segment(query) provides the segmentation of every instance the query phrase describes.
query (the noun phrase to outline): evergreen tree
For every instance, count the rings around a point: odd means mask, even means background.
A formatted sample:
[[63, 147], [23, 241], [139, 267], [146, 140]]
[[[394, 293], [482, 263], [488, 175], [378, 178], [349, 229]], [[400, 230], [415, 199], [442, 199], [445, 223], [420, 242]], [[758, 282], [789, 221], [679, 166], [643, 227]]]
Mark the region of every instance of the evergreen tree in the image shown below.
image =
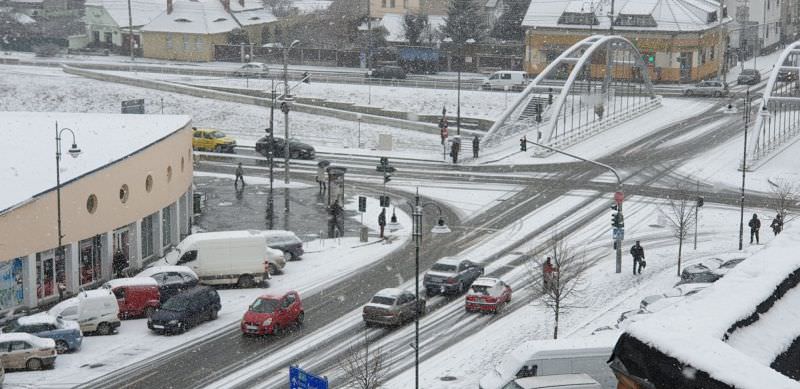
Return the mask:
[[530, 4], [530, 0], [512, 0], [507, 2], [508, 6], [501, 16], [497, 20], [491, 33], [492, 37], [503, 40], [519, 41], [523, 40], [525, 31], [521, 24]]
[[405, 36], [410, 45], [417, 45], [421, 42], [421, 37], [428, 27], [429, 23], [428, 16], [420, 11], [420, 14], [416, 15], [409, 13], [404, 16], [404, 28]]
[[445, 36], [451, 38], [455, 44], [463, 44], [469, 39], [473, 39], [478, 42], [486, 35], [487, 29], [486, 17], [479, 2], [475, 0], [451, 0], [448, 5], [448, 11], [442, 31]]

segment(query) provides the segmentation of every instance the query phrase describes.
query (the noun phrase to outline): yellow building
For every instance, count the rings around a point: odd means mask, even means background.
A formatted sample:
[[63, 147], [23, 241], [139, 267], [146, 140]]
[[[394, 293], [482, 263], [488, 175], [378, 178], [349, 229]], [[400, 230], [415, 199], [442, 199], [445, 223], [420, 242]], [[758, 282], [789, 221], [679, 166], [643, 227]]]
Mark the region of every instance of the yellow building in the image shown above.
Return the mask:
[[[190, 120], [188, 116], [5, 112], [0, 114], [0, 132], [18, 143], [4, 152], [0, 176], [5, 185], [0, 194], [0, 309], [44, 304], [59, 299], [58, 285], [62, 283], [70, 293], [96, 286], [112, 277], [112, 258], [121, 254], [132, 269], [139, 269], [146, 263], [163, 255], [164, 250], [177, 243], [188, 234], [192, 212], [192, 157]], [[56, 132], [62, 135], [62, 157], [60, 161], [60, 202], [54, 154]], [[82, 152], [71, 158], [72, 143]], [[59, 219], [63, 252], [59, 256]]]
[[[731, 21], [722, 9], [723, 20], [719, 20], [720, 8], [719, 2], [708, 0], [638, 0], [618, 3], [619, 8], [614, 10], [614, 33], [628, 39], [636, 45], [648, 66], [651, 79], [655, 82], [692, 82], [716, 77], [722, 64], [726, 40], [725, 23]], [[591, 35], [610, 33], [610, 0], [598, 0], [591, 2], [580, 0], [533, 0], [522, 23], [526, 30], [524, 67], [530, 74], [538, 74], [554, 59], [573, 44]]]

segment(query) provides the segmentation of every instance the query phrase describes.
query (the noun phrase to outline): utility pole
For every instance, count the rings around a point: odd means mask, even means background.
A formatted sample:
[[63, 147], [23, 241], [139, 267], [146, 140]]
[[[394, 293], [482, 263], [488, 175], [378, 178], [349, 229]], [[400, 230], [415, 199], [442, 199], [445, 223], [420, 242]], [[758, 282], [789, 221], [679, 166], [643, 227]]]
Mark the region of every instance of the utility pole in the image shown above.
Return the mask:
[[288, 98], [289, 94], [288, 81], [288, 53], [292, 46], [283, 49], [283, 73], [284, 89], [283, 98], [285, 106], [281, 106], [284, 113], [285, 135], [284, 158], [285, 156], [285, 184], [290, 184], [290, 169], [289, 162], [291, 150], [290, 148], [289, 129], [289, 119]]
[[129, 17], [129, 41], [130, 49], [131, 61], [135, 61], [134, 44], [134, 37], [132, 27], [132, 15], [131, 0], [127, 0], [127, 4]]
[[743, 250], [743, 236], [744, 228], [743, 230], [745, 192], [746, 164], [747, 140], [747, 135], [750, 113], [750, 103], [749, 88], [748, 88], [745, 99], [744, 110], [745, 108], [744, 117], [744, 137], [743, 156], [741, 168], [742, 170], [742, 180], [740, 204], [740, 219], [739, 242], [739, 250]]
[[610, 35], [613, 35], [614, 33], [614, 9], [615, 1], [613, 0], [611, 0], [610, 19]]
[[268, 139], [269, 144], [268, 149], [269, 179], [269, 193], [267, 209], [268, 224], [269, 230], [274, 229], [274, 194], [273, 190], [274, 174], [274, 111], [276, 95], [274, 80], [272, 77], [271, 88], [271, 94], [270, 117], [268, 133], [269, 138]]
[[[371, 59], [370, 61], [371, 53], [371, 37], [372, 33], [371, 24], [371, 10], [370, 12], [371, 6], [371, 0], [366, 0], [367, 4], [367, 25], [368, 29], [367, 34], [367, 44], [366, 63], [367, 71], [370, 72], [371, 70]], [[371, 104], [371, 92], [369, 97], [370, 101], [369, 103]]]
[[727, 45], [725, 41], [726, 40], [724, 35], [723, 28], [724, 1], [720, 1], [719, 4], [718, 27], [719, 45], [723, 53], [717, 57], [722, 59], [722, 63], [720, 67], [719, 74], [718, 78], [724, 82], [726, 77], [726, 73], [725, 69], [727, 64]]

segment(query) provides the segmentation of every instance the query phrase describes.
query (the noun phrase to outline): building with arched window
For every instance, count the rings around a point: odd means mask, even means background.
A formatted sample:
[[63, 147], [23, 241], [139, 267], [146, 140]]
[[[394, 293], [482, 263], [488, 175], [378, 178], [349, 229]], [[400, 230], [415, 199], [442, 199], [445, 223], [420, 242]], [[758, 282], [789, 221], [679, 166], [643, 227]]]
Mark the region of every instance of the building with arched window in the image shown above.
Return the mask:
[[[0, 192], [0, 310], [22, 305], [36, 306], [59, 299], [59, 283], [72, 293], [98, 285], [113, 277], [114, 260], [136, 270], [152, 259], [160, 257], [166, 249], [180, 241], [190, 230], [193, 173], [190, 118], [186, 116], [59, 113], [3, 112], [0, 116], [0, 133], [15, 144], [8, 144], [0, 159], [0, 181], [5, 186]], [[56, 147], [61, 143], [60, 170], [56, 172]], [[59, 223], [63, 249], [59, 251]], [[60, 198], [57, 184], [60, 179]]]

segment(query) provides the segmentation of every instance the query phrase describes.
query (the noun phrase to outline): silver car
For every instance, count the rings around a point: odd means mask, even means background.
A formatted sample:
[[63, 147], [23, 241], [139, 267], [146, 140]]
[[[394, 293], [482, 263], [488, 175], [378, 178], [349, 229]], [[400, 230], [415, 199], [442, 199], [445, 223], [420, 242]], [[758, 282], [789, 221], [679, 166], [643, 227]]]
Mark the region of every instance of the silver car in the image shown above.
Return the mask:
[[415, 294], [405, 290], [393, 288], [380, 290], [363, 309], [362, 316], [367, 326], [374, 324], [391, 325], [400, 325], [407, 321], [414, 319], [416, 315], [421, 315], [425, 313], [426, 309], [426, 302], [424, 299], [416, 300]]
[[727, 83], [721, 81], [712, 80], [708, 81], [703, 81], [684, 89], [683, 94], [687, 96], [692, 96], [696, 95], [701, 96], [706, 96], [721, 97], [727, 95], [729, 92]]
[[242, 66], [237, 70], [233, 72], [233, 77], [246, 77], [261, 78], [265, 78], [269, 76], [269, 70], [267, 65], [263, 63], [252, 62]]

